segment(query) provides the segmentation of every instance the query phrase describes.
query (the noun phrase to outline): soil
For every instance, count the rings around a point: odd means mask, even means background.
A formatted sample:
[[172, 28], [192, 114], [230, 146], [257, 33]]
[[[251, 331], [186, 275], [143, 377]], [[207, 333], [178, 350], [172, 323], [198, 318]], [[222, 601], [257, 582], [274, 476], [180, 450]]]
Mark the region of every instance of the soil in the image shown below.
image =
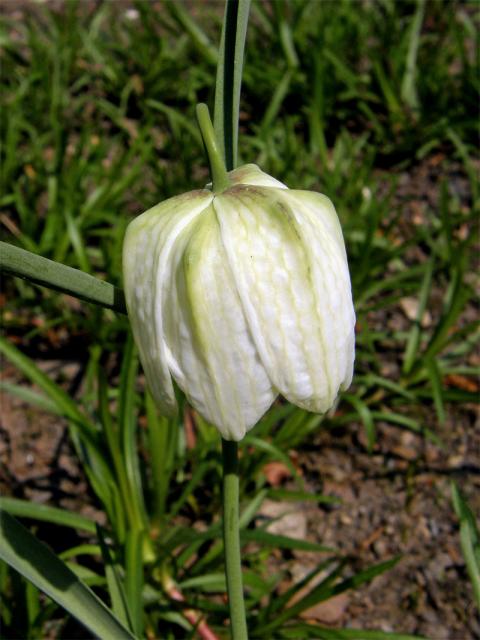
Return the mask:
[[[271, 531], [303, 538], [337, 548], [354, 559], [352, 569], [359, 570], [400, 555], [400, 561], [386, 573], [357, 589], [348, 591], [303, 613], [305, 619], [325, 626], [366, 628], [414, 633], [433, 640], [468, 640], [480, 637], [480, 624], [475, 615], [472, 593], [459, 544], [458, 523], [451, 504], [450, 480], [457, 481], [475, 514], [480, 511], [480, 432], [476, 407], [451, 408], [454, 419], [438, 433], [443, 443], [442, 447], [429, 442], [421, 436], [384, 424], [378, 425], [378, 439], [373, 453], [367, 453], [363, 427], [355, 424], [332, 430], [320, 430], [309, 449], [292, 452], [292, 457], [304, 480], [306, 490], [338, 498], [338, 503], [320, 505], [264, 502], [258, 517], [272, 518]], [[29, 406], [5, 393], [1, 405], [0, 488], [2, 493], [79, 511], [103, 523], [103, 514], [96, 509], [85, 479], [71, 449], [63, 420]], [[319, 562], [318, 554], [293, 551], [289, 555], [273, 553], [270, 562], [271, 571], [286, 570], [285, 588], [306, 576]], [[265, 470], [274, 485], [284, 478], [270, 468]], [[10, 380], [19, 378], [12, 368], [7, 367], [5, 373]], [[70, 363], [70, 374], [76, 369]]]

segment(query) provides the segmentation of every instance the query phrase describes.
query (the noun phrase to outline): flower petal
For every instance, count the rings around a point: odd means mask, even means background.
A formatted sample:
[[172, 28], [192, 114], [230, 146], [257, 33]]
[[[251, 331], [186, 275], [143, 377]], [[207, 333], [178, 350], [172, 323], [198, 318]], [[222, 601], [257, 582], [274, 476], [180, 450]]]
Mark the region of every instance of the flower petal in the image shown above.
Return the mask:
[[172, 247], [179, 233], [211, 203], [213, 196], [209, 191], [193, 191], [163, 202], [134, 219], [127, 228], [123, 251], [123, 267], [125, 292], [128, 312], [136, 343], [139, 349], [141, 361], [152, 393], [163, 414], [170, 415], [175, 412], [177, 407], [171, 378], [167, 363], [167, 354], [165, 350], [162, 308], [170, 303], [165, 297], [164, 284], [169, 272], [169, 258]]
[[323, 331], [327, 333], [328, 355], [335, 362], [332, 371], [337, 371], [336, 384], [343, 390], [348, 388], [352, 382], [355, 351], [355, 315], [352, 298], [350, 278], [344, 241], [340, 223], [333, 204], [325, 195], [308, 191], [290, 190], [286, 199], [297, 222], [297, 228], [304, 241], [304, 246], [309, 255], [313, 280], [319, 284], [314, 289], [318, 314], [326, 324]]
[[287, 189], [287, 186], [261, 170], [257, 165], [251, 163], [242, 166], [228, 173], [229, 179], [233, 185], [242, 184], [257, 186], [280, 188]]
[[209, 421], [217, 427], [225, 439], [238, 441], [257, 422], [272, 403], [276, 395], [258, 355], [248, 327], [221, 240], [219, 226], [212, 206], [179, 235], [171, 256], [171, 277], [169, 287], [169, 304], [164, 307], [164, 321], [168, 362], [173, 375], [193, 406]]
[[324, 212], [325, 205], [318, 202], [315, 216], [307, 205], [300, 206], [297, 198], [291, 198], [292, 191], [238, 186], [216, 197], [213, 204], [220, 222], [222, 239], [253, 338], [262, 361], [274, 387], [293, 403], [312, 411], [325, 412], [332, 406], [340, 386], [348, 383], [352, 365], [352, 342], [354, 318], [345, 253], [333, 228], [331, 212]]

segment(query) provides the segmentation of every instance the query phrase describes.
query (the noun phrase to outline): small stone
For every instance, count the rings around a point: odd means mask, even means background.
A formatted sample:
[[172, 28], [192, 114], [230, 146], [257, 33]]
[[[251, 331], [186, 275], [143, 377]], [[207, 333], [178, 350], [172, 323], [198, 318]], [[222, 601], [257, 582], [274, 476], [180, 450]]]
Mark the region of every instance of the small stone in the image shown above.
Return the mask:
[[258, 515], [272, 521], [267, 526], [268, 532], [273, 534], [286, 536], [302, 540], [306, 539], [307, 533], [307, 523], [306, 514], [301, 510], [299, 510], [299, 505], [285, 502], [277, 502], [269, 500], [265, 500], [259, 510]]
[[464, 460], [462, 455], [455, 454], [455, 455], [450, 456], [447, 461], [447, 464], [449, 468], [453, 468], [460, 467], [462, 464]]
[[[400, 300], [400, 306], [405, 315], [408, 319], [415, 322], [418, 316], [419, 305], [419, 301], [417, 298], [409, 297], [405, 297]], [[427, 310], [425, 310], [422, 315], [421, 322], [420, 322], [422, 327], [426, 327], [430, 326], [432, 322], [432, 318], [430, 312]]]
[[388, 551], [387, 543], [386, 543], [385, 539], [381, 538], [380, 538], [373, 543], [373, 547], [374, 551], [377, 556], [377, 557], [381, 558], [385, 557]]
[[346, 593], [342, 593], [327, 600], [328, 601], [321, 602], [301, 613], [301, 618], [312, 618], [324, 623], [331, 624], [339, 622], [343, 616], [349, 604], [349, 598]]

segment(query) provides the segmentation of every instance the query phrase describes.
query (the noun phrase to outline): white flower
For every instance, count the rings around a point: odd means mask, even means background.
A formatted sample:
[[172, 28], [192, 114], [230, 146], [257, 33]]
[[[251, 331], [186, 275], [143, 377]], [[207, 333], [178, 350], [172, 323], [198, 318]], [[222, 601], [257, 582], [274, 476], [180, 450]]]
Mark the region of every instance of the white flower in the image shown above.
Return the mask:
[[128, 227], [123, 250], [124, 285], [129, 316], [148, 383], [161, 411], [168, 416], [176, 411], [172, 376], [200, 414], [217, 427], [224, 439], [238, 441], [253, 427], [280, 393], [295, 405], [314, 412], [326, 412], [333, 404], [339, 391], [351, 385], [354, 356], [354, 315], [349, 274], [342, 233], [334, 207], [326, 196], [308, 191], [291, 190], [250, 163], [227, 174], [232, 186], [218, 195], [205, 188], [172, 198], [139, 215]]

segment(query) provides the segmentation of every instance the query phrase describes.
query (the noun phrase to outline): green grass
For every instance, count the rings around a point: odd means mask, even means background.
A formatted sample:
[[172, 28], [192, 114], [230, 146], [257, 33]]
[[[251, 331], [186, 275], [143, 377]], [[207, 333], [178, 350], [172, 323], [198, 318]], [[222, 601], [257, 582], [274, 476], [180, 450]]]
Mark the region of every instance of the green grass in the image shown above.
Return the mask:
[[[438, 440], [453, 405], [474, 400], [473, 392], [444, 384], [447, 374], [474, 380], [478, 372], [468, 360], [478, 341], [478, 324], [471, 319], [474, 295], [471, 276], [478, 205], [477, 107], [480, 79], [475, 51], [479, 14], [474, 4], [446, 2], [327, 2], [298, 0], [282, 3], [254, 3], [247, 40], [241, 108], [239, 151], [241, 161], [254, 162], [289, 186], [322, 191], [332, 198], [344, 226], [358, 320], [356, 376], [336, 415], [324, 418], [278, 403], [247, 438], [253, 454], [242, 459], [245, 533], [261, 500], [272, 493], [259, 470], [271, 459], [291, 464], [284, 451], [309, 445], [316, 429], [349, 423], [361, 423], [373, 448], [379, 421]], [[193, 111], [197, 102], [213, 103], [216, 50], [223, 16], [218, 4], [195, 5], [194, 21], [176, 4], [131, 3], [135, 17], [108, 1], [94, 8], [71, 1], [58, 12], [31, 3], [20, 21], [11, 10], [5, 13], [0, 37], [3, 81], [0, 162], [0, 205], [3, 240], [122, 286], [120, 260], [124, 230], [132, 217], [170, 196], [205, 185], [208, 176]], [[210, 625], [220, 627], [227, 608], [207, 594], [224, 591], [217, 515], [220, 509], [221, 465], [217, 434], [199, 419], [196, 447], [190, 450], [177, 423], [164, 424], [135, 382], [135, 360], [122, 359], [128, 328], [126, 317], [83, 303], [79, 312], [63, 296], [16, 279], [5, 279], [4, 334], [21, 337], [28, 352], [49, 343], [48, 329], [63, 326], [83, 341], [83, 393], [73, 401], [25, 356], [6, 354], [43, 395], [9, 384], [8, 390], [68, 418], [74, 445], [121, 550], [109, 548], [107, 531], [101, 541], [108, 583], [103, 592], [114, 593], [118, 571], [130, 597], [136, 628], [162, 628], [162, 638], [191, 637], [192, 626], [164, 594], [164, 571], [182, 584], [187, 601], [207, 613]], [[276, 628], [274, 589], [283, 577], [264, 572], [269, 545], [291, 545], [292, 541], [263, 537], [245, 559], [247, 595], [252, 628], [276, 629], [279, 637], [295, 637], [294, 611], [286, 611], [284, 628]], [[137, 544], [128, 537], [130, 523], [147, 520], [154, 513], [156, 566], [145, 565], [143, 603], [134, 600], [136, 576], [131, 555]], [[35, 608], [35, 592], [7, 576], [3, 567], [0, 582], [12, 597], [22, 593], [27, 609], [25, 636], [34, 637], [46, 620]], [[348, 573], [348, 560], [332, 555], [325, 568], [344, 580], [322, 583], [311, 594], [312, 603], [357, 584]], [[173, 520], [180, 514], [192, 522], [201, 516], [208, 528], [200, 536]], [[417, 319], [405, 320], [399, 305], [407, 297], [418, 301]], [[115, 364], [106, 373], [121, 371], [119, 379], [102, 375], [112, 353]], [[318, 637], [318, 630], [302, 623], [301, 637]], [[137, 416], [145, 417], [150, 428], [136, 432]], [[140, 463], [135, 443], [138, 438], [142, 459], [149, 458], [148, 473]], [[103, 576], [88, 574], [87, 581], [105, 583]], [[421, 321], [426, 309], [432, 320], [426, 327]], [[166, 456], [145, 454], [161, 447]], [[299, 479], [297, 499], [306, 498]], [[411, 221], [420, 206], [421, 224]], [[138, 607], [145, 606], [145, 619], [139, 620]], [[33, 327], [36, 316], [45, 320], [43, 326]], [[392, 314], [404, 321], [390, 324]], [[369, 568], [358, 580], [370, 579]]]

